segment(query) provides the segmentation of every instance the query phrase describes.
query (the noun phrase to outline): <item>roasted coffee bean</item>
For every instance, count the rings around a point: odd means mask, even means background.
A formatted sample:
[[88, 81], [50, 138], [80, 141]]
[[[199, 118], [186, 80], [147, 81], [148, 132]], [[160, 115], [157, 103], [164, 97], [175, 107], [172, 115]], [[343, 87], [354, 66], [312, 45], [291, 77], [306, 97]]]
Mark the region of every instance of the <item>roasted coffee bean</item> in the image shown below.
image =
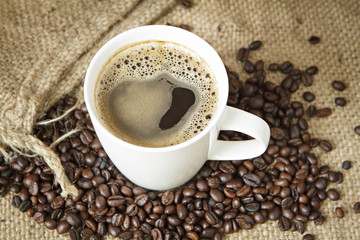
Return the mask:
[[125, 198], [123, 196], [119, 195], [115, 196], [110, 196], [107, 200], [108, 205], [112, 207], [118, 207], [124, 204], [125, 202]]
[[337, 179], [336, 183], [338, 184], [341, 184], [343, 181], [343, 174], [340, 172], [335, 173], [337, 174], [338, 181]]
[[351, 167], [351, 161], [347, 161], [349, 160], [345, 161], [342, 163], [342, 168], [345, 170], [349, 170]]
[[281, 215], [281, 211], [279, 207], [275, 207], [269, 211], [268, 216], [269, 219], [275, 221], [273, 220], [277, 220], [279, 219]]
[[246, 182], [244, 183], [252, 187], [258, 187], [260, 185], [261, 181], [260, 177], [254, 174], [250, 173], [249, 174], [245, 174], [243, 177], [243, 181]]
[[318, 73], [318, 68], [315, 66], [312, 66], [308, 67], [305, 71], [307, 74], [314, 75]]
[[332, 82], [332, 86], [335, 90], [342, 91], [346, 89], [346, 88], [345, 84], [341, 81], [334, 81]]
[[260, 204], [257, 202], [253, 202], [251, 203], [245, 204], [245, 209], [249, 212], [257, 212], [260, 208]]
[[337, 97], [336, 99], [335, 97], [335, 104], [339, 106], [345, 106], [347, 102], [345, 98], [341, 97]]
[[240, 48], [238, 51], [237, 56], [237, 60], [241, 62], [243, 62], [247, 60], [249, 56], [250, 52], [249, 49], [244, 48]]
[[314, 220], [314, 224], [317, 225], [322, 225], [325, 221], [326, 220], [325, 216], [322, 216], [318, 217], [318, 218]]
[[13, 206], [17, 208], [19, 208], [22, 201], [21, 200], [19, 196], [13, 196], [11, 203], [12, 205]]
[[109, 224], [108, 227], [108, 231], [111, 236], [115, 237], [119, 236], [119, 235], [121, 232], [121, 228], [113, 225], [111, 224]]
[[248, 48], [251, 50], [256, 50], [261, 47], [262, 42], [258, 40], [257, 40], [255, 41], [254, 41], [250, 43]]
[[340, 199], [340, 195], [338, 191], [337, 190], [332, 188], [333, 189], [330, 189], [327, 191], [327, 195], [330, 200], [336, 201]]
[[32, 205], [31, 202], [32, 201], [26, 200], [22, 202], [21, 202], [19, 206], [20, 211], [23, 212], [27, 211], [31, 206]]
[[[303, 236], [303, 240], [314, 240], [314, 236], [310, 234], [307, 234]], [[314, 42], [313, 44], [315, 44]]]
[[305, 86], [311, 86], [313, 83], [313, 77], [309, 74], [305, 72], [304, 71], [301, 75], [301, 81], [304, 85]]
[[269, 70], [271, 71], [275, 71], [279, 70], [280, 66], [276, 63], [271, 63], [269, 66]]
[[172, 191], [168, 190], [169, 191], [164, 192], [161, 198], [161, 203], [166, 206], [172, 204], [174, 200], [174, 193]]
[[256, 68], [255, 70], [255, 65], [250, 61], [249, 60], [245, 60], [244, 66], [244, 70], [248, 73], [252, 73], [255, 72]]
[[319, 173], [320, 175], [325, 174], [327, 174], [329, 171], [329, 166], [328, 165], [324, 165], [319, 168]]
[[315, 106], [313, 105], [309, 105], [309, 107], [308, 107], [306, 112], [308, 117], [310, 118], [315, 116], [317, 114], [317, 110]]
[[327, 178], [323, 177], [319, 177], [316, 181], [315, 183], [315, 187], [318, 189], [322, 190], [326, 189], [327, 185]]
[[311, 102], [315, 100], [315, 95], [312, 93], [308, 91], [307, 91], [303, 93], [303, 99], [308, 102]]
[[360, 213], [360, 202], [356, 202], [353, 207], [354, 214], [355, 213], [357, 214]]
[[281, 216], [279, 220], [278, 221], [278, 226], [281, 231], [286, 231], [290, 229], [291, 225], [291, 223], [289, 219], [285, 217]]
[[45, 219], [45, 213], [43, 212], [35, 212], [34, 216], [33, 216], [35, 221], [39, 224], [42, 223], [44, 223]]
[[77, 227], [81, 225], [82, 224], [82, 220], [81, 219], [77, 214], [70, 212], [68, 214], [67, 212], [66, 221], [72, 226]]
[[209, 225], [214, 225], [218, 223], [219, 220], [217, 216], [214, 212], [210, 211], [206, 211], [204, 217], [207, 223], [211, 224]]
[[44, 226], [48, 229], [52, 229], [50, 230], [56, 229], [57, 226], [57, 222], [55, 220], [51, 219], [48, 219], [44, 221]]
[[253, 228], [253, 227], [255, 223], [254, 219], [250, 216], [245, 214], [239, 214], [236, 218], [235, 220], [237, 224], [238, 224], [241, 229], [249, 229]]
[[338, 179], [338, 174], [336, 172], [332, 171], [328, 171], [328, 175], [329, 181], [333, 183], [337, 181]]
[[60, 221], [57, 225], [56, 229], [59, 234], [63, 234], [69, 231], [70, 227], [69, 223], [65, 220], [61, 220], [63, 221]]
[[126, 214], [129, 216], [135, 216], [138, 212], [138, 207], [137, 205], [133, 203], [133, 204], [128, 205], [126, 209]]
[[178, 218], [174, 216], [169, 216], [167, 217], [167, 221], [170, 225], [174, 226], [178, 226], [181, 222], [182, 221]]
[[312, 44], [316, 44], [320, 42], [320, 38], [316, 36], [312, 36], [309, 38], [309, 42]]
[[321, 140], [319, 143], [320, 147], [325, 151], [328, 152], [332, 150], [333, 148], [332, 144], [328, 141], [326, 140]]
[[[125, 231], [121, 232], [118, 236], [121, 240], [130, 240], [133, 236], [132, 232], [130, 231]], [[158, 235], [158, 238], [152, 238], [158, 240], [162, 239], [161, 238], [161, 235]]]
[[344, 212], [342, 208], [340, 207], [336, 207], [335, 209], [335, 213], [338, 218], [343, 218], [344, 216]]
[[210, 189], [210, 194], [211, 198], [215, 200], [217, 202], [221, 202], [223, 201], [225, 197], [222, 191], [221, 191], [217, 189], [212, 189], [211, 191]]
[[316, 110], [316, 116], [318, 117], [322, 117], [320, 118], [324, 117], [327, 117], [331, 115], [332, 111], [330, 108], [326, 107], [327, 108], [323, 108]]
[[287, 61], [286, 61], [280, 65], [280, 71], [283, 73], [290, 73], [293, 69], [293, 64], [291, 62]]

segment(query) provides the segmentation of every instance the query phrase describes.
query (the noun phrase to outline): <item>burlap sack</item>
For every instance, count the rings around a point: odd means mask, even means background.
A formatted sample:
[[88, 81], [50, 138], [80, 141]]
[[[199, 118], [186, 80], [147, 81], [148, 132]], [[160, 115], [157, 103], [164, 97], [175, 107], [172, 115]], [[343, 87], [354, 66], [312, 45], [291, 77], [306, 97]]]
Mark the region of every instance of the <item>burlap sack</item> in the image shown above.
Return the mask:
[[[76, 189], [65, 178], [58, 157], [30, 133], [37, 120], [48, 108], [65, 94], [75, 95], [82, 101], [81, 80], [91, 59], [101, 45], [117, 34], [133, 27], [150, 24], [186, 24], [192, 27], [192, 31], [208, 41], [218, 52], [227, 66], [240, 73], [242, 80], [246, 77], [235, 57], [238, 49], [246, 46], [252, 41], [258, 39], [264, 41], [261, 49], [252, 53], [251, 60], [263, 59], [266, 65], [272, 62], [292, 61], [300, 69], [313, 65], [319, 66], [319, 72], [315, 78], [313, 86], [306, 88], [316, 94], [316, 106], [330, 106], [334, 113], [325, 120], [311, 119], [309, 132], [314, 136], [330, 140], [336, 148], [327, 154], [318, 151], [320, 164], [327, 164], [331, 167], [340, 170], [342, 160], [353, 160], [353, 167], [344, 173], [346, 178], [343, 184], [335, 186], [343, 196], [337, 203], [326, 200], [320, 209], [328, 218], [322, 226], [315, 226], [312, 222], [307, 225], [307, 232], [316, 234], [318, 239], [360, 239], [360, 217], [354, 214], [351, 209], [354, 203], [360, 200], [360, 179], [359, 175], [360, 137], [354, 134], [353, 128], [360, 123], [360, 40], [360, 1], [206, 1], [194, 1], [192, 9], [184, 9], [178, 1], [154, 0], [96, 1], [0, 1], [0, 146], [3, 155], [7, 146], [20, 151], [28, 150], [43, 157], [54, 171], [57, 179], [63, 186], [63, 194], [76, 193]], [[0, 200], [0, 239], [67, 239], [68, 235], [60, 235], [43, 227], [10, 205], [11, 193]], [[297, 233], [279, 231], [276, 222], [269, 221], [250, 230], [228, 235], [226, 239], [301, 239], [301, 235]], [[331, 88], [331, 82], [336, 79], [345, 81], [347, 88], [344, 92], [338, 92]], [[349, 103], [343, 108], [334, 105], [334, 99], [338, 96], [344, 96]], [[337, 205], [345, 209], [345, 216], [342, 220], [335, 217], [334, 209]], [[311, 46], [307, 40], [312, 34], [321, 37], [321, 43]], [[268, 74], [267, 79], [276, 82], [282, 79], [278, 74]], [[301, 87], [295, 97], [299, 98], [305, 90]]]

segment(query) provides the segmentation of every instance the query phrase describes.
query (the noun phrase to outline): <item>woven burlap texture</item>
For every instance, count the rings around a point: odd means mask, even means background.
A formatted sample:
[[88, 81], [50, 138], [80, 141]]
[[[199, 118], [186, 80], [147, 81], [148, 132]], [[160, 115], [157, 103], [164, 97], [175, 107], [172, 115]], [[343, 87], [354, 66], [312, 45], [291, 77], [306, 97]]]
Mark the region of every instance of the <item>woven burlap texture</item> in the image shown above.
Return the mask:
[[[316, 239], [360, 239], [360, 218], [351, 211], [353, 203], [360, 200], [360, 178], [359, 173], [360, 137], [354, 134], [353, 128], [360, 123], [360, 3], [356, 1], [195, 1], [192, 8], [186, 10], [176, 1], [128, 1], [4, 1], [0, 1], [0, 102], [0, 146], [10, 145], [19, 149], [26, 148], [45, 157], [47, 161], [56, 162], [52, 169], [62, 169], [55, 164], [58, 159], [51, 150], [42, 145], [31, 133], [37, 118], [65, 94], [72, 94], [81, 97], [81, 80], [92, 57], [103, 44], [114, 36], [126, 30], [140, 25], [169, 23], [174, 25], [185, 24], [191, 26], [193, 32], [205, 39], [218, 51], [224, 62], [231, 69], [238, 72], [243, 81], [246, 77], [235, 57], [238, 49], [247, 46], [252, 40], [263, 40], [263, 47], [251, 54], [251, 60], [263, 59], [266, 65], [272, 62], [282, 62], [288, 59], [301, 69], [311, 65], [316, 65], [320, 68], [312, 86], [306, 89], [316, 93], [315, 106], [330, 106], [334, 113], [326, 119], [311, 119], [309, 132], [314, 136], [330, 140], [336, 148], [330, 153], [318, 152], [320, 165], [327, 164], [332, 168], [340, 170], [342, 160], [349, 160], [353, 161], [353, 167], [344, 173], [344, 183], [340, 185], [330, 184], [342, 193], [341, 200], [336, 202], [326, 200], [320, 209], [327, 218], [323, 226], [315, 226], [312, 222], [308, 224], [306, 231], [317, 235]], [[0, 200], [0, 239], [68, 239], [68, 234], [60, 235], [47, 229], [11, 206], [11, 193]], [[277, 222], [268, 222], [261, 225], [256, 225], [254, 229], [228, 235], [226, 239], [302, 239], [299, 233], [278, 231]], [[348, 88], [343, 92], [338, 92], [331, 88], [332, 80], [343, 80]], [[334, 97], [343, 96], [349, 101], [345, 107], [334, 106]], [[345, 209], [345, 216], [342, 220], [335, 217], [334, 210], [337, 205]], [[312, 35], [317, 35], [322, 39], [318, 45], [311, 45], [307, 40]], [[267, 79], [278, 83], [282, 79], [280, 74], [268, 74]], [[305, 90], [302, 86], [293, 98], [300, 98]]]

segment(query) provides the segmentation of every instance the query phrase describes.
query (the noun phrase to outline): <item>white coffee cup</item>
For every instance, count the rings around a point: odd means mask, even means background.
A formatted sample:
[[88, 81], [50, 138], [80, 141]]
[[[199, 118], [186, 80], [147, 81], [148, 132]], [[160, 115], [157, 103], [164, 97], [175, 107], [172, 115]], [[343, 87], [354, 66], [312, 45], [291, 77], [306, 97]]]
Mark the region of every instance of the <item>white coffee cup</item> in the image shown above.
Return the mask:
[[[265, 121], [254, 115], [232, 107], [226, 106], [228, 95], [228, 77], [223, 63], [216, 51], [205, 41], [191, 32], [175, 27], [160, 25], [152, 25], [132, 29], [118, 35], [109, 41], [96, 53], [89, 66], [85, 77], [84, 94], [86, 106], [97, 135], [104, 149], [114, 164], [129, 180], [142, 187], [155, 190], [165, 190], [179, 186], [187, 182], [197, 173], [207, 160], [240, 160], [253, 158], [259, 156], [266, 150], [270, 136], [270, 130]], [[167, 147], [153, 148], [134, 145], [124, 141], [113, 134], [103, 125], [96, 110], [94, 100], [95, 83], [104, 64], [120, 49], [133, 44], [143, 42], [149, 40], [157, 40], [176, 43], [194, 51], [210, 66], [216, 78], [218, 87], [218, 105], [212, 119], [203, 131], [189, 140], [176, 145]], [[220, 130], [232, 130], [244, 133], [254, 138], [253, 140], [239, 141], [222, 141], [217, 139]]]

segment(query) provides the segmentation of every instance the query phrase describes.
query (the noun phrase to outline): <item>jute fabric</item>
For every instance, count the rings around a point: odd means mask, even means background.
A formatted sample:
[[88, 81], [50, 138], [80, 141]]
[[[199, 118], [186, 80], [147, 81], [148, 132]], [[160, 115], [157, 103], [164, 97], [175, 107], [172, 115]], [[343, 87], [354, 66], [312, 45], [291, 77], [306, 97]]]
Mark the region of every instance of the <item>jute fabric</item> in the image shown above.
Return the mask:
[[[240, 73], [240, 77], [243, 81], [247, 77], [235, 56], [239, 47], [246, 47], [252, 40], [262, 40], [263, 46], [251, 54], [250, 59], [254, 61], [262, 58], [267, 66], [271, 62], [280, 63], [288, 59], [301, 69], [314, 65], [318, 66], [319, 72], [314, 79], [314, 84], [307, 88], [301, 87], [292, 99], [300, 99], [303, 92], [309, 90], [316, 94], [315, 104], [318, 108], [328, 106], [332, 108], [333, 114], [325, 119], [309, 119], [309, 132], [318, 138], [330, 140], [334, 146], [334, 150], [329, 153], [317, 151], [320, 165], [325, 164], [336, 170], [341, 170], [342, 161], [351, 160], [354, 166], [344, 173], [344, 183], [340, 185], [334, 184], [329, 185], [338, 189], [342, 196], [338, 202], [327, 200], [322, 204], [321, 210], [326, 217], [326, 222], [320, 226], [315, 226], [312, 222], [307, 225], [306, 232], [315, 234], [317, 239], [360, 239], [360, 216], [353, 213], [351, 209], [354, 203], [360, 200], [360, 178], [359, 174], [360, 138], [352, 131], [360, 122], [360, 1], [339, 1], [195, 1], [190, 9], [184, 9], [178, 1], [155, 0], [102, 1], [0, 1], [0, 147], [4, 155], [8, 146], [19, 151], [42, 156], [52, 169], [63, 189], [63, 194], [76, 193], [76, 189], [69, 183], [63, 173], [58, 156], [31, 134], [36, 121], [53, 104], [66, 94], [77, 96], [82, 103], [81, 81], [84, 76], [89, 62], [99, 48], [107, 41], [116, 35], [128, 29], [143, 25], [169, 23], [173, 25], [186, 24], [190, 26], [192, 31], [210, 43], [218, 52], [227, 66], [231, 69]], [[68, 239], [68, 235], [59, 235], [36, 222], [10, 205], [12, 194], [0, 199], [0, 239]], [[248, 231], [243, 230], [225, 237], [229, 239], [301, 239], [302, 235], [296, 232], [282, 232], [277, 229], [277, 222], [269, 221]], [[338, 92], [331, 88], [332, 80], [343, 80], [348, 88], [342, 92]], [[349, 100], [345, 108], [334, 105], [334, 98], [342, 96]], [[282, 80], [282, 74], [269, 73], [266, 79], [278, 83]], [[338, 205], [345, 210], [345, 218], [336, 219], [334, 210]], [[321, 40], [318, 45], [311, 45], [307, 40], [312, 35], [320, 36]]]

